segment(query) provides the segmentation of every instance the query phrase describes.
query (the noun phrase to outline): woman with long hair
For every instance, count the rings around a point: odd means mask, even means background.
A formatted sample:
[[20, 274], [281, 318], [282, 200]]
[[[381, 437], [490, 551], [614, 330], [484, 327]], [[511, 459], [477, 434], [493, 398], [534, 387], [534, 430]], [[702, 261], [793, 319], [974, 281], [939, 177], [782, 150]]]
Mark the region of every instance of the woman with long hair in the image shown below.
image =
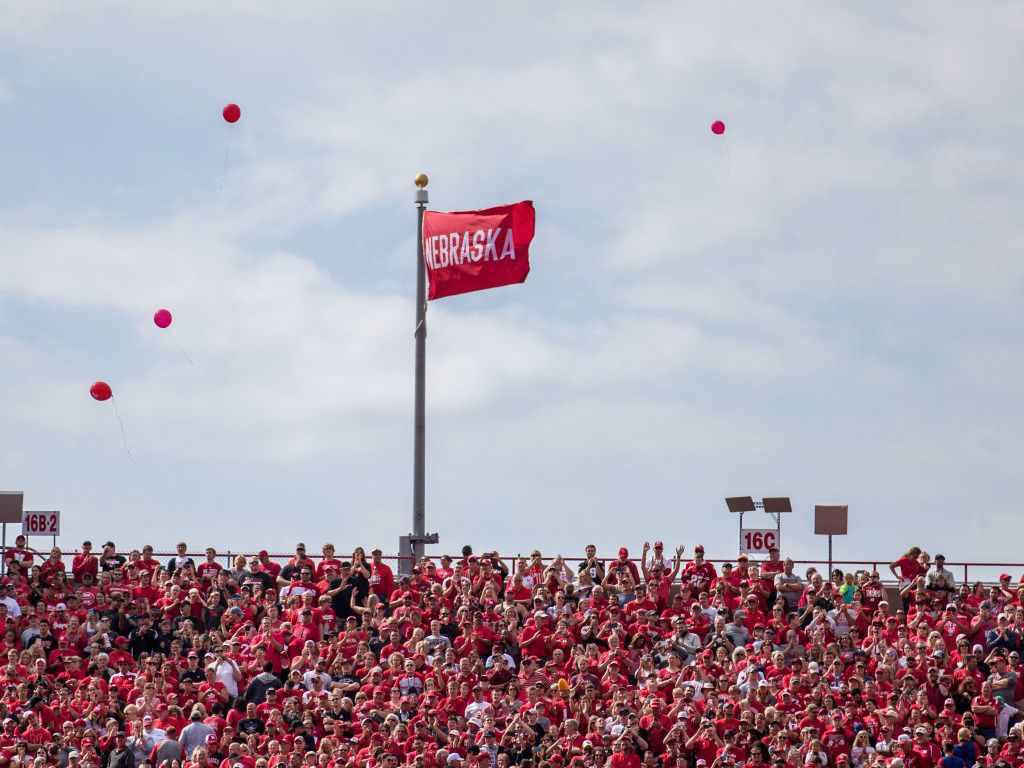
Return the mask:
[[922, 553], [921, 547], [913, 546], [896, 560], [889, 564], [889, 569], [898, 582], [901, 590], [914, 581], [919, 576], [923, 576], [928, 569], [922, 569], [922, 565], [919, 559]]

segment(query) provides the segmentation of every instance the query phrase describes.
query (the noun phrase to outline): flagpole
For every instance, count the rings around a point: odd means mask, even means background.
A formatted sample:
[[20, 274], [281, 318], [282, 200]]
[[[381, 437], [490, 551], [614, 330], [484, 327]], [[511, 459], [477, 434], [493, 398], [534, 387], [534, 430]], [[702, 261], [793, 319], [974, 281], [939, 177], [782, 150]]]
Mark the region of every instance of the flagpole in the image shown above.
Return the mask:
[[414, 457], [413, 500], [413, 529], [410, 541], [414, 565], [423, 557], [426, 537], [425, 518], [425, 371], [426, 341], [426, 274], [423, 249], [423, 223], [425, 207], [428, 202], [428, 177], [422, 173], [415, 176], [417, 216], [417, 256], [415, 351]]

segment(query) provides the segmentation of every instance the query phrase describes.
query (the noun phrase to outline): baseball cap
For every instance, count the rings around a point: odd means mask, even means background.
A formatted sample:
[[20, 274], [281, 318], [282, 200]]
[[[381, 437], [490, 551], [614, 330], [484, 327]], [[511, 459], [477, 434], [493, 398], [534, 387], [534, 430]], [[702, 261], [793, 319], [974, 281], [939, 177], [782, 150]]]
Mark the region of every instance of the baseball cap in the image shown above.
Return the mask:
[[1004, 573], [1000, 575], [999, 579], [1000, 581], [1005, 580], [1011, 580], [1011, 576], [1007, 574]]
[[619, 557], [628, 557], [629, 553], [627, 548], [626, 547], [622, 547], [619, 551]]
[[663, 548], [663, 542], [661, 541], [655, 541], [653, 545], [654, 548]]
[[148, 715], [147, 715], [143, 717], [142, 721], [144, 724], [148, 724], [153, 722], [153, 720], [152, 716]]

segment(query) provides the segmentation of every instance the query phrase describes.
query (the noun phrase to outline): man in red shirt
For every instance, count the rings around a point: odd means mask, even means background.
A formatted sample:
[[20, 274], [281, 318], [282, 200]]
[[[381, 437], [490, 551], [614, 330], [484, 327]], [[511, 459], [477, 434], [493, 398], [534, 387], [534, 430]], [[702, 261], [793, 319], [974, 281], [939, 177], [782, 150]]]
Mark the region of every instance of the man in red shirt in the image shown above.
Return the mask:
[[17, 573], [22, 570], [26, 572], [30, 570], [34, 562], [34, 552], [27, 547], [27, 541], [25, 535], [18, 535], [15, 540], [15, 547], [6, 550], [4, 557], [7, 567], [8, 573]]
[[222, 706], [226, 705], [229, 701], [230, 697], [225, 685], [216, 679], [216, 671], [212, 668], [205, 669], [205, 682], [200, 685], [198, 689], [198, 701], [204, 705], [208, 712], [211, 710], [214, 704], [220, 702]]
[[72, 561], [72, 577], [75, 582], [82, 583], [86, 574], [89, 573], [94, 580], [97, 576], [99, 568], [99, 560], [92, 552], [92, 546], [91, 541], [85, 541], [82, 545], [82, 551], [75, 555]]
[[270, 574], [276, 581], [279, 577], [282, 570], [282, 566], [271, 559], [268, 550], [260, 550], [257, 556], [259, 563], [260, 569]]
[[539, 610], [534, 613], [533, 627], [527, 624], [522, 631], [519, 638], [520, 648], [524, 656], [533, 656], [544, 659], [548, 657], [550, 650], [552, 632], [549, 626], [548, 616], [545, 611]]
[[196, 573], [202, 583], [204, 588], [208, 588], [216, 577], [218, 572], [222, 570], [222, 566], [216, 562], [216, 551], [212, 546], [205, 549], [205, 561], [199, 564], [196, 570]]
[[627, 731], [613, 743], [613, 753], [609, 761], [611, 768], [640, 768], [641, 764], [641, 760], [635, 749], [633, 739], [635, 735]]
[[637, 565], [633, 561], [629, 560], [629, 553], [627, 548], [623, 547], [619, 550], [617, 559], [608, 561], [605, 571], [606, 573], [606, 578], [614, 573], [625, 572], [631, 576], [634, 584], [638, 584], [642, 583]]
[[917, 726], [914, 732], [914, 738], [911, 748], [911, 752], [914, 756], [916, 765], [908, 768], [934, 768], [942, 756], [941, 750], [937, 744], [930, 739], [928, 731], [924, 726]]
[[50, 732], [45, 729], [42, 724], [39, 715], [34, 711], [29, 711], [27, 718], [27, 725], [19, 734], [20, 738], [29, 744], [38, 746], [51, 744], [52, 739]]
[[370, 590], [382, 600], [387, 600], [394, 591], [394, 573], [391, 568], [384, 560], [384, 553], [376, 549], [371, 553], [373, 560], [370, 564]]
[[971, 704], [971, 710], [974, 714], [977, 728], [980, 734], [987, 739], [996, 737], [996, 719], [1002, 706], [1001, 702], [993, 696], [991, 683], [986, 681], [982, 683], [980, 695], [973, 698]]
[[694, 548], [694, 558], [684, 569], [680, 580], [689, 586], [693, 595], [697, 596], [702, 592], [709, 590], [711, 584], [717, 577], [717, 572], [714, 566], [704, 560], [705, 549], [701, 544]]

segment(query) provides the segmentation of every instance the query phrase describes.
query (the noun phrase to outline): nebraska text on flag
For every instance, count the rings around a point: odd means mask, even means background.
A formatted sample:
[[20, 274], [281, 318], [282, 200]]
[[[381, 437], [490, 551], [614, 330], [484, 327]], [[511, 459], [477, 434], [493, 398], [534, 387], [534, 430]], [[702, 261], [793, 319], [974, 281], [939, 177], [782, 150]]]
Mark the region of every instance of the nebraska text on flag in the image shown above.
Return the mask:
[[428, 300], [505, 285], [524, 282], [529, 272], [529, 246], [534, 233], [535, 213], [531, 200], [475, 211], [449, 212], [425, 211], [423, 225], [423, 250], [429, 281]]

